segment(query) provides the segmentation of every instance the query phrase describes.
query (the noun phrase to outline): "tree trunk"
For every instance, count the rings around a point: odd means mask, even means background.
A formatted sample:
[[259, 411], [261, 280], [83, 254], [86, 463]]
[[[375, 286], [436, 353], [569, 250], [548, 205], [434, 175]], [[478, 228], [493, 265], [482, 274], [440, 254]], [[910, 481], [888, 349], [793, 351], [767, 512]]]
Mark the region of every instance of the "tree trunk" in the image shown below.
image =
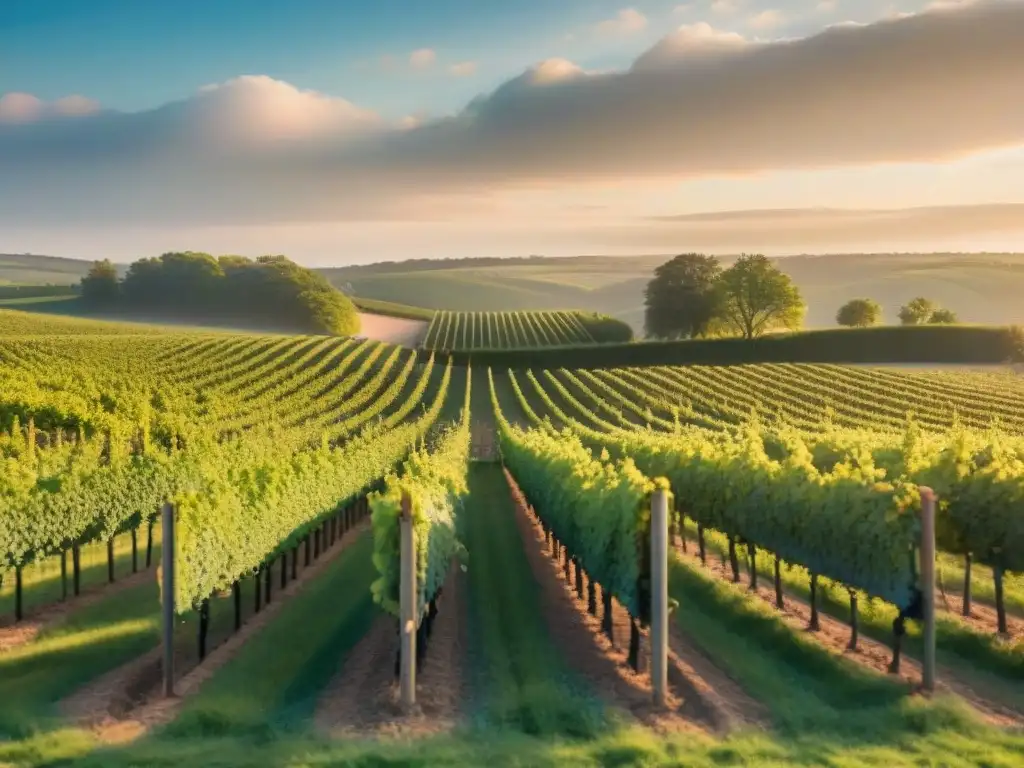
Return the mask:
[[287, 552], [283, 552], [280, 556], [280, 586], [283, 591], [287, 585], [288, 568], [287, 557]]
[[749, 585], [750, 591], [757, 592], [757, 578], [756, 555], [756, 545], [751, 544], [748, 548], [749, 552]]
[[611, 593], [602, 586], [602, 629], [609, 640], [614, 647], [614, 631], [612, 601]]
[[774, 581], [775, 589], [776, 607], [780, 610], [784, 610], [784, 601], [781, 574], [781, 562], [779, 556], [776, 554], [774, 562]]
[[267, 562], [265, 569], [265, 577], [264, 581], [265, 585], [265, 590], [264, 601], [265, 605], [270, 606], [272, 594], [271, 592], [272, 588], [272, 562]]
[[255, 588], [254, 593], [254, 612], [259, 613], [261, 606], [262, 587], [261, 582], [262, 566], [257, 569], [254, 575], [254, 584]]
[[733, 583], [740, 583], [740, 576], [736, 542], [735, 537], [730, 536], [728, 550], [729, 560], [732, 571], [732, 579]]
[[850, 602], [850, 616], [851, 636], [847, 648], [850, 650], [856, 650], [858, 646], [858, 597], [855, 591], [850, 590], [849, 594]]
[[993, 568], [993, 572], [995, 595], [995, 604], [997, 615], [997, 630], [999, 634], [1005, 635], [1008, 633], [1006, 612], [1004, 599], [1003, 578], [1003, 568], [1001, 564], [996, 564]]
[[971, 614], [972, 595], [971, 586], [972, 554], [969, 552], [965, 554], [964, 567], [963, 599], [962, 610], [962, 615], [968, 618]]
[[232, 587], [234, 606], [234, 629], [236, 632], [241, 628], [242, 618], [241, 588], [238, 580], [235, 580]]
[[114, 537], [112, 536], [107, 542], [107, 554], [108, 576], [108, 583], [113, 583], [115, 579], [114, 568]]
[[291, 579], [294, 581], [297, 577], [298, 548], [296, 544], [292, 550], [291, 573]]
[[67, 598], [67, 551], [62, 549], [61, 554], [61, 600], [63, 603]]
[[697, 528], [699, 555], [701, 563], [706, 566], [706, 547], [704, 533], [704, 528], [702, 524], [698, 523]]
[[630, 615], [630, 635], [628, 655], [628, 662], [630, 666], [635, 672], [639, 672], [640, 632], [636, 620]]
[[814, 631], [819, 631], [820, 627], [818, 611], [817, 590], [818, 582], [818, 578], [817, 574], [811, 574], [810, 579], [810, 603], [811, 613], [809, 625], [809, 630]]
[[902, 639], [905, 632], [905, 620], [901, 614], [893, 622], [893, 633], [894, 637], [893, 648], [893, 657], [888, 669], [889, 673], [897, 675], [900, 671], [900, 667], [902, 644]]
[[575, 585], [578, 599], [582, 600], [584, 595], [583, 576], [581, 567], [578, 559], [573, 559], [575, 571]]
[[198, 649], [199, 661], [204, 660], [206, 653], [206, 645], [209, 623], [209, 598], [204, 598], [201, 603], [199, 614]]
[[145, 564], [147, 569], [151, 567], [152, 561], [153, 537], [153, 522], [150, 518], [147, 528], [147, 544]]
[[132, 528], [131, 533], [132, 564], [132, 573], [137, 573], [137, 530]]
[[591, 615], [596, 616], [598, 615], [597, 607], [596, 588], [596, 584], [591, 576], [588, 573], [588, 611]]

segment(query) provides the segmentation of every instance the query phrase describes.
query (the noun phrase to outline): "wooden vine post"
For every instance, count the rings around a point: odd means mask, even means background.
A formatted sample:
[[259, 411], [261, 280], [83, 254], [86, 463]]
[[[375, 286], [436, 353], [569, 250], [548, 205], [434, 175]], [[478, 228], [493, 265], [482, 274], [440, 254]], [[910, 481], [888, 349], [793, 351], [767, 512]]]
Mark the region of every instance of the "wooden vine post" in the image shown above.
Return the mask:
[[650, 626], [651, 672], [654, 701], [657, 706], [666, 706], [667, 696], [668, 645], [668, 551], [669, 544], [668, 511], [668, 493], [663, 487], [654, 492], [652, 503], [651, 518], [651, 621]]
[[416, 552], [415, 547], [411, 502], [407, 494], [403, 494], [401, 501], [400, 532], [400, 554], [401, 560], [400, 597], [400, 694], [402, 707], [407, 711], [414, 707], [415, 703], [417, 604]]
[[175, 572], [174, 509], [172, 504], [164, 503], [162, 514], [162, 558], [161, 562], [162, 578], [162, 643], [163, 657], [162, 672], [164, 697], [170, 697], [174, 695], [173, 667], [174, 657], [173, 631], [174, 625], [174, 576]]
[[936, 558], [935, 512], [936, 508], [936, 497], [931, 488], [921, 487], [922, 512], [921, 517], [921, 540], [920, 544], [923, 636], [924, 644], [922, 678], [924, 691], [933, 692], [935, 688], [936, 670], [936, 627], [935, 604], [936, 572], [935, 564]]

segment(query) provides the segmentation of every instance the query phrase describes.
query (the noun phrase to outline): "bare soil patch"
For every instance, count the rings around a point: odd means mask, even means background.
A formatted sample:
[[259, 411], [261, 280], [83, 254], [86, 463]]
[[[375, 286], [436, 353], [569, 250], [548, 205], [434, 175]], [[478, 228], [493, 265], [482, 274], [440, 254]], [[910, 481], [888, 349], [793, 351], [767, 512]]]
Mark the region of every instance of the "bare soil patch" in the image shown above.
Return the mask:
[[415, 710], [406, 714], [401, 709], [394, 664], [398, 647], [397, 620], [389, 615], [381, 615], [367, 634], [348, 655], [319, 702], [315, 716], [316, 728], [332, 736], [361, 737], [421, 737], [451, 731], [461, 722], [464, 682], [462, 663], [466, 649], [465, 592], [464, 576], [457, 564], [453, 563], [437, 603], [438, 608], [426, 654], [417, 670]]
[[660, 732], [695, 731], [725, 731], [741, 724], [760, 725], [767, 722], [767, 712], [709, 662], [695, 653], [678, 631], [673, 633], [669, 670], [669, 702], [665, 709], [655, 707], [649, 674], [649, 645], [645, 635], [641, 637], [640, 673], [628, 665], [629, 613], [613, 599], [613, 643], [602, 633], [600, 619], [587, 611], [588, 579], [583, 575], [583, 600], [575, 591], [575, 572], [570, 565], [571, 582], [566, 583], [563, 565], [552, 558], [540, 524], [510, 476], [506, 475], [517, 511], [517, 521], [527, 556], [541, 592], [545, 620], [554, 642], [562, 649], [564, 657], [577, 672], [584, 676], [606, 703], [622, 714]]
[[426, 333], [429, 324], [425, 321], [360, 312], [359, 317], [361, 326], [360, 335], [368, 338], [410, 347], [418, 347]]
[[[242, 617], [250, 616], [235, 633], [231, 624], [224, 622], [208, 635], [208, 653], [200, 664], [195, 638], [191, 632], [177, 632], [175, 638], [175, 697], [165, 699], [162, 694], [162, 649], [158, 647], [91, 682], [57, 705], [63, 715], [80, 726], [91, 727], [103, 739], [132, 738], [172, 721], [187, 698], [192, 695], [219, 669], [229, 662], [244, 644], [277, 616], [287, 602], [328, 567], [370, 524], [364, 521], [351, 528], [306, 568], [300, 551], [295, 579], [280, 589], [277, 570], [272, 573], [272, 600], [257, 613], [245, 610]], [[248, 608], [249, 601], [243, 599], [243, 606]]]
[[[851, 632], [850, 625], [818, 609], [820, 631], [809, 631], [811, 611], [809, 603], [783, 588], [784, 608], [779, 612], [787, 624], [797, 631], [805, 633], [827, 649], [879, 674], [891, 674], [888, 670], [892, 655], [892, 647], [860, 633], [856, 650], [848, 648]], [[1001, 726], [1024, 726], [1024, 714], [977, 679], [967, 679], [949, 667], [937, 665], [937, 691], [954, 694], [965, 701], [990, 723]], [[914, 693], [919, 693], [922, 673], [920, 664], [905, 648], [902, 654], [899, 677], [911, 685]], [[732, 583], [732, 571], [727, 561], [708, 549], [706, 556], [708, 570], [724, 581]], [[759, 574], [756, 595], [774, 607], [776, 599], [773, 581]], [[732, 585], [735, 589], [751, 592], [749, 569], [740, 563], [740, 581]], [[694, 544], [684, 554], [681, 548], [677, 548], [677, 554], [700, 562]]]
[[82, 590], [78, 597], [69, 596], [66, 601], [51, 604], [26, 612], [26, 616], [21, 622], [13, 623], [13, 617], [0, 617], [0, 653], [16, 648], [32, 641], [43, 631], [58, 626], [75, 612], [83, 609], [154, 578], [152, 569], [142, 569], [137, 572], [121, 578], [114, 582], [95, 585]]

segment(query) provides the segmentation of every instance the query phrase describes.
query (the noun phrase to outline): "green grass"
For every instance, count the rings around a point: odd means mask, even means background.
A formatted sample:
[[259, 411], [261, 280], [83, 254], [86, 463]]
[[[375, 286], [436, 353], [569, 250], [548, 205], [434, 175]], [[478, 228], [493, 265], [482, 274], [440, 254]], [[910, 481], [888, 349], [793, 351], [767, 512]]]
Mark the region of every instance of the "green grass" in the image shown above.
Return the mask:
[[[424, 740], [331, 740], [311, 734], [284, 730], [210, 735], [166, 731], [126, 746], [100, 748], [90, 736], [77, 730], [55, 731], [0, 745], [0, 764], [33, 765], [73, 764], [84, 768], [146, 766], [413, 766], [696, 766], [746, 765], [763, 767], [806, 766], [901, 768], [907, 765], [1016, 767], [1024, 760], [1024, 736], [988, 729], [957, 703], [939, 698], [931, 702], [905, 696], [901, 684], [863, 672], [845, 659], [833, 656], [787, 626], [757, 599], [734, 591], [690, 563], [674, 561], [670, 568], [670, 594], [681, 602], [675, 619], [696, 645], [770, 707], [774, 731], [743, 731], [724, 738], [687, 733], [662, 737], [638, 728], [611, 728], [584, 739], [534, 738], [522, 733], [515, 722], [511, 728], [491, 724]], [[493, 512], [501, 487], [493, 472], [476, 471], [474, 490], [490, 492], [473, 506], [482, 529], [510, 516]], [[272, 676], [280, 690], [289, 686], [273, 666], [272, 648], [266, 647], [245, 665], [248, 673]], [[233, 684], [262, 690], [265, 686], [236, 669]], [[274, 626], [282, 625], [282, 638], [304, 642], [282, 615]], [[511, 588], [524, 587], [521, 570], [506, 570]], [[530, 604], [530, 593], [518, 592], [513, 599]], [[517, 533], [498, 524], [495, 536]], [[513, 619], [495, 603], [489, 610]], [[540, 669], [550, 670], [550, 662], [534, 659]]]
[[145, 582], [73, 613], [66, 621], [41, 633], [33, 642], [0, 654], [0, 735], [25, 735], [53, 724], [54, 704], [80, 686], [155, 646], [159, 638], [159, 604], [155, 582]]
[[[62, 594], [60, 556], [55, 556], [32, 563], [23, 569], [23, 605], [26, 612], [60, 602]], [[106, 542], [97, 542], [80, 547], [80, 586], [83, 591], [107, 583], [108, 576]], [[131, 537], [126, 533], [115, 537], [115, 579], [119, 580], [131, 575]], [[13, 618], [15, 597], [15, 575], [13, 571], [5, 571], [0, 586], [0, 616]], [[146, 529], [144, 525], [138, 532], [138, 567], [140, 571], [145, 569], [146, 540]], [[152, 569], [159, 563], [161, 530], [158, 520], [153, 529], [153, 544]], [[66, 557], [67, 567], [67, 593], [69, 602], [74, 600], [72, 582], [72, 556], [69, 550]]]
[[349, 296], [351, 300], [360, 311], [381, 315], [407, 319], [420, 320], [428, 322], [434, 317], [435, 310], [409, 305], [354, 296]]
[[[995, 634], [995, 626], [990, 634], [982, 634], [963, 624], [953, 617], [939, 613], [937, 621], [937, 645], [940, 661], [971, 668], [971, 673], [994, 678], [991, 683], [1010, 690], [1011, 680], [1024, 681], [1024, 640], [1019, 638], [1013, 642], [1002, 641]], [[891, 645], [892, 623], [898, 613], [895, 607], [882, 601], [863, 598], [859, 607], [859, 626], [861, 634]], [[848, 591], [840, 585], [822, 582], [819, 591], [819, 607], [822, 611], [846, 622], [849, 616]], [[805, 600], [809, 600], [809, 575], [804, 568], [785, 567], [781, 570], [784, 589]], [[923, 651], [920, 629], [916, 622], [908, 622], [904, 648], [910, 653], [920, 656]], [[705, 531], [707, 549], [722, 558], [727, 558], [727, 538], [718, 532]], [[766, 552], [758, 552], [757, 569], [760, 577], [771, 581], [774, 571], [774, 556]], [[696, 526], [691, 520], [687, 520], [687, 534], [692, 541], [696, 540]], [[1020, 704], [1024, 707], [1024, 688], [1017, 693]], [[740, 546], [740, 557], [744, 558], [745, 548]]]
[[176, 721], [167, 727], [167, 734], [176, 738], [245, 734], [266, 739], [272, 734], [304, 727], [313, 713], [318, 696], [328, 683], [347, 653], [366, 632], [378, 611], [368, 591], [375, 574], [371, 559], [373, 538], [367, 531], [349, 545], [327, 569], [288, 602], [270, 624], [249, 640], [235, 657], [204, 684], [197, 696], [189, 700]]
[[608, 725], [601, 705], [589, 695], [584, 684], [569, 672], [557, 648], [552, 645], [543, 618], [537, 586], [522, 547], [507, 484], [498, 464], [473, 464], [469, 476], [470, 495], [460, 519], [469, 555], [468, 587], [471, 623], [471, 648], [477, 725], [495, 725], [541, 736], [595, 737]]

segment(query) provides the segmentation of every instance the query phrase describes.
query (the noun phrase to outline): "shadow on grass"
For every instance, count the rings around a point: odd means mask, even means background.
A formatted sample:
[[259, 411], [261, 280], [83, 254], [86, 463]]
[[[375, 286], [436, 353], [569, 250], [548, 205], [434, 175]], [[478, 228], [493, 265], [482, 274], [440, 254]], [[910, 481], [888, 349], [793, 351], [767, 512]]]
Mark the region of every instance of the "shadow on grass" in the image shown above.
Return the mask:
[[67, 621], [41, 634], [34, 641], [0, 655], [0, 735], [23, 736], [48, 726], [54, 715], [54, 704], [82, 685], [155, 646], [158, 641], [158, 601], [155, 585], [146, 582], [88, 607], [68, 617]]

